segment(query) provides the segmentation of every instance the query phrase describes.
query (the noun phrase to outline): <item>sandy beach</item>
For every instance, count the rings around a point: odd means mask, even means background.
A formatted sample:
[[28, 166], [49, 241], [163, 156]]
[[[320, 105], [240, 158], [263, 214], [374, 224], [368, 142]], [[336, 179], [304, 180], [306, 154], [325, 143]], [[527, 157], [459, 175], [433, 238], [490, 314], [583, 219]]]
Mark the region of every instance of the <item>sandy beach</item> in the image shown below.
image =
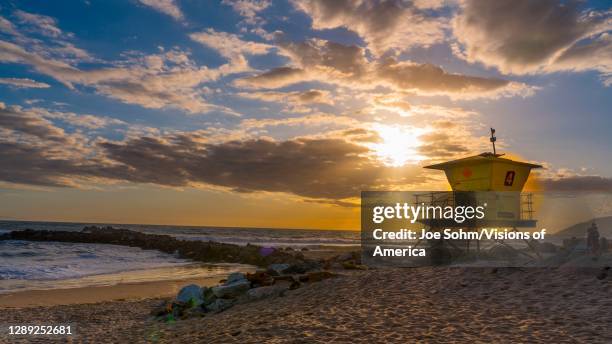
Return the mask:
[[[235, 306], [221, 313], [167, 323], [156, 321], [148, 313], [164, 299], [156, 298], [23, 308], [6, 307], [4, 302], [0, 322], [6, 324], [39, 323], [72, 323], [76, 328], [74, 342], [105, 341], [109, 342], [212, 343], [327, 343], [428, 342], [568, 342], [609, 343], [612, 339], [612, 306], [610, 278], [596, 279], [596, 271], [588, 270], [419, 268], [415, 269], [389, 269], [351, 272], [343, 271], [340, 277], [306, 285], [283, 296]], [[103, 290], [81, 290], [95, 295]], [[47, 292], [48, 300], [58, 295]], [[36, 293], [27, 291], [22, 298]]]
[[0, 294], [0, 308], [22, 308], [61, 305], [98, 303], [102, 301], [132, 300], [146, 298], [158, 298], [175, 296], [178, 291], [184, 286], [190, 284], [196, 284], [206, 286], [216, 285], [220, 278], [194, 278], [190, 279], [130, 283], [122, 283], [114, 285], [104, 286], [96, 286], [76, 288], [41, 290], [33, 290], [16, 292], [12, 293]]

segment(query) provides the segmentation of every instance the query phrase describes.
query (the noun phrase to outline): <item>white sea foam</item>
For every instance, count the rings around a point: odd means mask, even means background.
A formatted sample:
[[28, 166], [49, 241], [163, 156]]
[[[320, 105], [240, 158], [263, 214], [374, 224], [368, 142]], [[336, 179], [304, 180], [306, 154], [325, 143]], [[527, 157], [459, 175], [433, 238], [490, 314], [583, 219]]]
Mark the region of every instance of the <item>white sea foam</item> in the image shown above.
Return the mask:
[[0, 242], [0, 279], [35, 279], [39, 280], [75, 278], [84, 276], [117, 272], [121, 271], [185, 265], [188, 261], [158, 251], [115, 245], [93, 244], [79, 244], [69, 243], [14, 241]]

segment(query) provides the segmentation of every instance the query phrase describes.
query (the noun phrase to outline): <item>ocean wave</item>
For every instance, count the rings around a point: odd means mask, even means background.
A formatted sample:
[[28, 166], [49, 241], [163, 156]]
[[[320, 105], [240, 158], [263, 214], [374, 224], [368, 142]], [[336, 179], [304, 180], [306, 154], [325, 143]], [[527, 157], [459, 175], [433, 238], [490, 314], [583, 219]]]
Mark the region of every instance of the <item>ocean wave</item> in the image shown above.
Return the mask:
[[191, 261], [180, 259], [175, 256], [152, 250], [144, 250], [137, 248], [114, 245], [62, 243], [56, 242], [28, 242], [11, 240], [0, 242], [0, 249], [3, 258], [0, 262], [0, 279], [24, 279], [41, 280], [75, 278], [92, 275], [119, 272], [129, 270], [186, 265]]

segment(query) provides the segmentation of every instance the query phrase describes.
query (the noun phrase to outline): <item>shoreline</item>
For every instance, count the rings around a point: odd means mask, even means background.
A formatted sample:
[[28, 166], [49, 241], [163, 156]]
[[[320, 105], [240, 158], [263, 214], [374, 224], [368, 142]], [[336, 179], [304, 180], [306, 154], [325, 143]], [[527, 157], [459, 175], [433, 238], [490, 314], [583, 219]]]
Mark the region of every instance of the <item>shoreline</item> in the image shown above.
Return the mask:
[[[218, 284], [227, 274], [206, 277], [174, 278], [152, 281], [122, 282], [110, 285], [96, 285], [62, 288], [15, 290], [0, 294], [0, 309], [24, 309], [34, 307], [58, 306], [67, 305], [92, 304], [107, 302], [126, 301], [135, 301], [174, 297], [182, 287], [191, 284], [196, 284], [202, 286], [213, 286]], [[306, 258], [312, 260], [327, 259], [336, 255], [353, 251], [357, 248], [353, 246], [326, 246], [319, 249], [306, 251], [294, 250], [303, 253]], [[257, 270], [255, 266], [250, 267], [243, 265], [238, 271], [244, 272]], [[192, 264], [200, 263], [195, 260]]]
[[0, 295], [0, 309], [24, 309], [34, 307], [54, 306], [84, 304], [92, 304], [115, 301], [137, 301], [141, 300], [174, 297], [179, 290], [186, 285], [191, 284], [210, 286], [218, 284], [220, 277], [210, 277], [167, 280], [125, 283], [103, 286], [88, 286], [72, 288], [38, 289], [10, 292]]

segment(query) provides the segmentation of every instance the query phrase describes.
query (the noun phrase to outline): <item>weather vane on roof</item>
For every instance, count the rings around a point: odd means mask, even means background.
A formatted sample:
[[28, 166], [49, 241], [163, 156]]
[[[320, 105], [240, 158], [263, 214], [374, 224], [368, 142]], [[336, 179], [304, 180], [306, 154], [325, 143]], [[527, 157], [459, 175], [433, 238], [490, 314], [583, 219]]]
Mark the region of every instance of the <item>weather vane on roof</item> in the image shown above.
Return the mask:
[[493, 154], [496, 155], [496, 149], [495, 145], [496, 139], [495, 134], [495, 130], [494, 128], [490, 128], [491, 133], [490, 142], [492, 143], [493, 149]]

